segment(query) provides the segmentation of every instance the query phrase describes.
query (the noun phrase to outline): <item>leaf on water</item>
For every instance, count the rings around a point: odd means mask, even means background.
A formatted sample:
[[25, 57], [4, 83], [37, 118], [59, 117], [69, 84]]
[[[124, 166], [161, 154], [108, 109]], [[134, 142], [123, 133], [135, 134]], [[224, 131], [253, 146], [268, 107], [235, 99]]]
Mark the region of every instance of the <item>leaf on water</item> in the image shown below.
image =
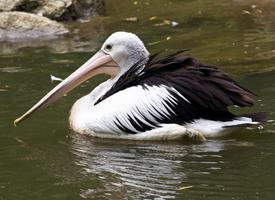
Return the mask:
[[50, 75], [51, 82], [57, 81], [62, 82], [64, 80], [60, 78], [53, 75]]
[[137, 22], [138, 20], [138, 18], [136, 17], [127, 17], [129, 18], [125, 18], [124, 21], [131, 22]]
[[191, 185], [189, 186], [184, 186], [179, 188], [179, 190], [184, 190], [189, 189], [194, 187]]
[[151, 46], [159, 44], [166, 41], [170, 40], [171, 38], [172, 37], [168, 36], [163, 40], [161, 40], [153, 42], [147, 43], [148, 46]]
[[175, 21], [167, 20], [163, 20], [163, 22], [154, 24], [154, 26], [161, 26], [172, 25], [170, 26], [174, 27], [178, 26], [179, 23]]
[[244, 14], [246, 14], [250, 15], [252, 13], [250, 11], [246, 10], [242, 10], [243, 15]]
[[15, 139], [18, 143], [25, 144], [25, 142], [19, 138], [17, 136]]
[[257, 9], [257, 13], [259, 14], [263, 14], [263, 11], [259, 9]]
[[154, 24], [154, 26], [164, 26], [172, 24], [171, 23], [171, 21], [169, 20], [163, 20], [163, 22], [161, 23]]
[[157, 16], [153, 16], [148, 19], [151, 21], [158, 19], [157, 18]]
[[[9, 90], [5, 88], [10, 88], [9, 87], [9, 85], [0, 86], [2, 87], [1, 89], [0, 87], [0, 92], [4, 92]], [[3, 88], [3, 87], [4, 87], [4, 88]]]
[[147, 43], [148, 46], [151, 46], [156, 45], [162, 42], [163, 41], [157, 41], [153, 42]]

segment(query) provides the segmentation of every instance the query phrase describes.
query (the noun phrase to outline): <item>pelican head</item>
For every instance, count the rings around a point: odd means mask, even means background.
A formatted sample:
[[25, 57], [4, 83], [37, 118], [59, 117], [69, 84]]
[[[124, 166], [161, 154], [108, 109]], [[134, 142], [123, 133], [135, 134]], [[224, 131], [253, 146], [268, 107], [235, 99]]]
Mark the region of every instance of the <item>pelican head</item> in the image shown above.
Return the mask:
[[109, 36], [102, 46], [100, 50], [93, 56], [75, 71], [59, 84], [56, 86], [24, 114], [20, 117], [15, 120], [14, 123], [15, 125], [21, 122], [26, 119], [32, 114], [36, 111], [41, 110], [54, 102], [65, 94], [69, 92], [82, 83], [87, 80], [96, 75], [101, 74], [107, 74], [111, 76], [111, 78], [116, 80], [125, 72], [132, 66], [136, 63], [142, 60], [146, 60], [148, 58], [149, 54], [142, 41], [136, 35], [132, 33], [122, 32], [116, 32]]
[[101, 51], [111, 56], [114, 61], [119, 65], [120, 69], [120, 74], [124, 73], [126, 71], [131, 67], [138, 62], [147, 58], [148, 58], [149, 54], [142, 41], [135, 34], [126, 32], [116, 32], [109, 36], [102, 46]]

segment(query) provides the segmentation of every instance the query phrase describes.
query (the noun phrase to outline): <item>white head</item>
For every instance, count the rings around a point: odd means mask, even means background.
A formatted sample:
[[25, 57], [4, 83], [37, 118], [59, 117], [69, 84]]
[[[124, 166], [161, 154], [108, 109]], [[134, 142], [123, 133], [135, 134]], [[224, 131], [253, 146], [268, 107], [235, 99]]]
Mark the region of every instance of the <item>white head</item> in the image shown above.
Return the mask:
[[112, 57], [113, 60], [119, 65], [120, 69], [120, 74], [122, 74], [139, 61], [141, 61], [145, 60], [149, 57], [149, 53], [145, 47], [143, 43], [139, 38], [138, 36], [132, 33], [124, 32], [116, 32], [109, 36], [102, 46], [101, 50]]
[[27, 118], [33, 113], [46, 107], [64, 95], [88, 79], [98, 74], [109, 74], [111, 77], [116, 79], [128, 70], [128, 69], [139, 61], [144, 61], [148, 59], [149, 53], [145, 47], [143, 43], [135, 34], [124, 32], [117, 32], [110, 35], [104, 43], [100, 51], [99, 51], [85, 63], [63, 81], [54, 88], [49, 92], [39, 101], [30, 109], [27, 112], [13, 122], [16, 124], [22, 121]]

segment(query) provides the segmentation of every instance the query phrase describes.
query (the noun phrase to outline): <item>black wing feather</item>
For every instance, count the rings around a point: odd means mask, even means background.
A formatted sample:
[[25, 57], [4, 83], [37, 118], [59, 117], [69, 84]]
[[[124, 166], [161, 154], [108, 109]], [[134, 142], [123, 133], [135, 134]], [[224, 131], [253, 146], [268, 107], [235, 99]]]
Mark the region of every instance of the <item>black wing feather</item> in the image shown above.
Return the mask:
[[[191, 103], [184, 100], [178, 100], [176, 106], [171, 104], [170, 105], [174, 113], [169, 118], [164, 116], [163, 119], [158, 120], [159, 123], [176, 123], [183, 124], [201, 118], [212, 120], [224, 121], [233, 120], [236, 116], [228, 111], [228, 107], [235, 105], [240, 107], [251, 106], [254, 104], [254, 98], [255, 94], [238, 84], [221, 70], [214, 66], [202, 64], [197, 60], [184, 54], [184, 50], [176, 53], [165, 56], [161, 58], [157, 55], [150, 56], [144, 67], [144, 60], [137, 63], [118, 79], [111, 89], [104, 94], [95, 104], [100, 102], [114, 94], [129, 87], [140, 85], [144, 87], [163, 85], [174, 88]], [[147, 126], [142, 129], [142, 125], [136, 125], [138, 129], [143, 131], [151, 129]], [[176, 93], [171, 92], [175, 99], [183, 99]]]

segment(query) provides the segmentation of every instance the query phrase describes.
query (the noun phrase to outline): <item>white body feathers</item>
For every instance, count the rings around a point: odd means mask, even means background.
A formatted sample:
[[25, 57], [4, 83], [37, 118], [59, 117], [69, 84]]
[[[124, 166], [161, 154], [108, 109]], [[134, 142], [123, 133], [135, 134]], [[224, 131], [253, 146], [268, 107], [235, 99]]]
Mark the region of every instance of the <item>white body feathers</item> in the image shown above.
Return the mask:
[[[94, 102], [101, 96], [111, 87], [112, 81], [108, 80], [100, 85], [92, 92], [78, 100], [72, 107], [70, 118], [70, 124], [73, 130], [80, 133], [103, 138], [118, 138], [140, 140], [169, 140], [178, 139], [186, 136], [189, 137], [217, 137], [231, 132], [232, 128], [225, 128], [225, 126], [233, 126], [245, 124], [258, 124], [247, 117], [241, 117], [235, 120], [227, 122], [217, 121], [202, 119], [195, 120], [191, 123], [183, 125], [175, 124], [160, 124], [160, 127], [154, 128], [151, 130], [134, 134], [129, 134], [126, 132], [121, 131], [117, 124], [122, 123], [124, 126], [133, 131], [138, 132], [129, 120], [128, 116], [135, 117], [149, 126], [151, 125], [142, 117], [144, 116], [151, 121], [155, 122], [157, 118], [161, 118], [159, 111], [164, 115], [168, 115], [171, 111], [164, 100], [169, 100], [172, 104], [176, 102], [170, 94], [169, 90], [175, 91], [175, 89], [164, 86], [156, 87], [158, 86], [148, 87], [150, 89], [145, 89], [140, 86], [132, 87], [128, 88], [113, 95], [98, 104], [94, 106]], [[188, 101], [187, 99], [182, 96], [183, 100]]]

